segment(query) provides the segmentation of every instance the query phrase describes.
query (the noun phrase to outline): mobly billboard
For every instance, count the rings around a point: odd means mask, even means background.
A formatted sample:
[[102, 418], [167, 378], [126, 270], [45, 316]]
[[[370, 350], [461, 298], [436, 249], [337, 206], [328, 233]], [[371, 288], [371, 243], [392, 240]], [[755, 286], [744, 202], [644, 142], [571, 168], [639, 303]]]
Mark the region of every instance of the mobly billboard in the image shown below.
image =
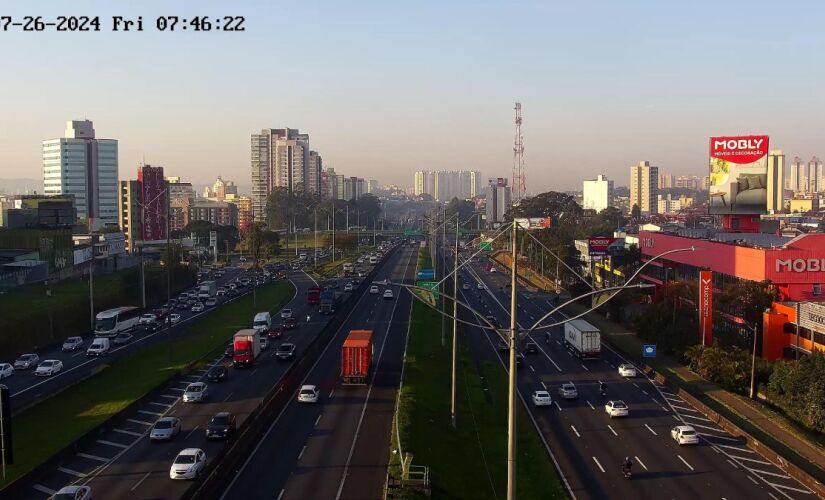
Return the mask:
[[769, 138], [765, 135], [747, 135], [749, 136], [710, 137], [709, 213], [717, 215], [730, 214], [760, 214], [767, 213], [767, 207], [769, 187], [768, 164], [768, 150]]

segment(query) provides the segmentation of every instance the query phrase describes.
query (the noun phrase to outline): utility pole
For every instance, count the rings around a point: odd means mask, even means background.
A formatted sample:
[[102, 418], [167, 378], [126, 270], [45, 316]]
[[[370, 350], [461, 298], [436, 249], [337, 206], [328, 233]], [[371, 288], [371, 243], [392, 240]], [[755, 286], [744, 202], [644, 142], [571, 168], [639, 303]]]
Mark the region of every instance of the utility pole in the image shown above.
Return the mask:
[[[446, 320], [444, 314], [446, 304], [445, 303], [444, 294], [446, 285], [442, 282], [440, 286], [441, 290], [441, 307], [442, 315], [441, 313], [442, 346], [444, 346], [446, 341], [445, 338], [445, 333], [446, 329], [445, 324]], [[447, 247], [446, 232], [446, 205], [443, 210], [442, 240], [441, 247], [444, 251]], [[442, 253], [441, 265], [442, 269], [442, 275], [446, 275], [446, 263], [444, 257], [446, 256]]]
[[332, 224], [332, 261], [335, 262], [335, 236], [336, 232], [335, 219], [336, 206], [335, 205], [335, 200], [333, 200]]
[[458, 268], [458, 244], [459, 222], [458, 217], [456, 217], [456, 233], [454, 249], [453, 288], [453, 334], [452, 347], [451, 394], [451, 421], [454, 428], [456, 427], [456, 418], [457, 396], [456, 385], [458, 332], [457, 327], [457, 286], [458, 276], [457, 272]]
[[758, 325], [754, 323], [753, 328], [753, 334], [754, 338], [753, 341], [752, 360], [751, 373], [750, 388], [749, 395], [750, 399], [755, 399], [757, 391], [756, 390], [756, 382], [755, 378], [756, 370], [757, 340], [758, 332]]
[[517, 389], [516, 382], [517, 313], [517, 231], [518, 225], [514, 222], [512, 226], [512, 254], [511, 277], [511, 296], [509, 344], [509, 358], [508, 425], [508, 462], [507, 481], [507, 500], [516, 500], [516, 494], [516, 393]]
[[141, 202], [140, 206], [141, 210], [140, 216], [141, 226], [141, 235], [140, 258], [140, 282], [141, 302], [141, 306], [144, 310], [146, 307], [145, 282], [145, 263], [144, 256], [143, 233], [143, 226], [145, 219], [145, 210], [142, 197], [141, 195]]
[[93, 273], [95, 261], [94, 248], [94, 242], [92, 239], [92, 255], [90, 263], [89, 272], [89, 285], [90, 303], [90, 307], [91, 325], [93, 331], [95, 327], [94, 300], [93, 289]]
[[314, 249], [313, 253], [314, 259], [314, 269], [317, 268], [317, 212], [317, 208], [315, 208], [314, 211], [314, 245], [313, 249]]

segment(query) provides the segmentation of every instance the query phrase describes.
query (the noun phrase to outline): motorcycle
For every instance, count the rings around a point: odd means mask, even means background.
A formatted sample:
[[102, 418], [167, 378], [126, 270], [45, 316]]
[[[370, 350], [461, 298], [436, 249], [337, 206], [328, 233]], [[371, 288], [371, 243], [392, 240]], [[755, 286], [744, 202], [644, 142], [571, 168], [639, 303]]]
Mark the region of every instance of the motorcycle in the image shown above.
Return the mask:
[[625, 465], [622, 466], [622, 471], [624, 476], [626, 479], [630, 479], [632, 476], [631, 468]]

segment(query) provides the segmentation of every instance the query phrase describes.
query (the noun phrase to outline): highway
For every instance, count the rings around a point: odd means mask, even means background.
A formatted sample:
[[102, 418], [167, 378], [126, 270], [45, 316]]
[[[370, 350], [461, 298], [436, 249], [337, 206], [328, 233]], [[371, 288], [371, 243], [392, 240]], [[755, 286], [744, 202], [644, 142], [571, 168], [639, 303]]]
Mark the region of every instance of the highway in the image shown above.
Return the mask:
[[[583, 361], [573, 356], [563, 345], [563, 326], [534, 332], [532, 339], [539, 347], [538, 354], [529, 354], [518, 375], [519, 392], [560, 466], [575, 498], [812, 498], [808, 490], [706, 418], [686, 402], [642, 375], [628, 380], [618, 375], [618, 365], [627, 361], [603, 343], [601, 360]], [[460, 290], [460, 297], [476, 310], [495, 316], [501, 325], [509, 326], [510, 277], [506, 269], [500, 268], [498, 273], [487, 273], [488, 260], [462, 268], [460, 282], [471, 284], [470, 290]], [[528, 291], [519, 285], [518, 320], [520, 328], [528, 328], [551, 309], [550, 300], [555, 295]], [[488, 360], [499, 360], [504, 368], [508, 359], [497, 352], [498, 339], [490, 332], [467, 326], [461, 341], [469, 343], [474, 354]], [[692, 426], [703, 435], [699, 445], [679, 447], [670, 436], [670, 428], [684, 423]], [[630, 417], [610, 419], [604, 411], [604, 402], [611, 399], [622, 399], [630, 408]], [[530, 397], [534, 390], [548, 389], [554, 401], [551, 407], [533, 407]], [[563, 400], [558, 397], [558, 387], [565, 382], [574, 382], [580, 395], [577, 400]], [[627, 481], [621, 473], [620, 464], [627, 455], [634, 461], [633, 478]], [[607, 398], [599, 394], [599, 380], [607, 383]], [[478, 290], [477, 282], [484, 282], [486, 289]], [[565, 317], [559, 314], [552, 321]]]
[[[299, 404], [294, 396], [262, 437], [259, 444], [228, 486], [222, 499], [276, 498], [280, 500], [292, 499], [381, 498], [389, 460], [390, 436], [392, 417], [401, 368], [404, 340], [407, 331], [412, 297], [396, 287], [394, 300], [383, 299], [380, 294], [365, 293], [357, 302], [303, 383], [318, 385], [322, 393], [318, 404]], [[340, 384], [340, 349], [346, 336], [351, 329], [373, 329], [374, 354], [371, 383], [364, 386], [344, 386]], [[379, 272], [376, 281], [412, 282], [418, 250], [407, 246], [397, 250]]]
[[[36, 351], [41, 361], [47, 359], [57, 359], [63, 361], [63, 368], [61, 372], [48, 378], [38, 377], [33, 374], [34, 368], [26, 370], [16, 370], [13, 376], [2, 379], [1, 383], [9, 387], [15, 408], [29, 405], [63, 388], [73, 384], [91, 375], [97, 367], [103, 364], [111, 364], [124, 356], [157, 342], [163, 341], [172, 335], [207, 316], [212, 308], [208, 308], [200, 313], [194, 313], [189, 310], [174, 310], [174, 312], [181, 315], [181, 321], [170, 328], [166, 327], [154, 333], [146, 332], [141, 326], [133, 331], [134, 337], [131, 343], [120, 346], [113, 345], [109, 353], [100, 357], [86, 357], [85, 352], [95, 335], [90, 331], [83, 333], [84, 345], [80, 350], [69, 352], [62, 352], [59, 345], [45, 350]], [[246, 275], [240, 268], [227, 267], [222, 278], [215, 279], [219, 286]], [[239, 294], [234, 297], [217, 297], [218, 303], [217, 307], [246, 293], [251, 293], [252, 287], [238, 288]], [[14, 363], [14, 359], [5, 361]]]

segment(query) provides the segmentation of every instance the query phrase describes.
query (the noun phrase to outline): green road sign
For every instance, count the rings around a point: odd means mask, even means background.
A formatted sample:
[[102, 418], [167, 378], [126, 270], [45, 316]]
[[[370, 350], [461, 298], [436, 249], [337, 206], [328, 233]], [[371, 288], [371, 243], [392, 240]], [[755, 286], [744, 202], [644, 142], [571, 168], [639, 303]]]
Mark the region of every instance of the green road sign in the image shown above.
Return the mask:
[[423, 232], [419, 229], [407, 229], [403, 231], [404, 236], [422, 236]]
[[481, 250], [486, 251], [491, 251], [493, 250], [492, 246], [492, 242], [481, 242], [480, 247]]
[[426, 291], [417, 289], [413, 290], [416, 295], [435, 308], [436, 302], [436, 297], [438, 294], [438, 283], [433, 281], [424, 281], [418, 280], [415, 285], [421, 288], [425, 288], [432, 291]]
[[417, 281], [415, 285], [422, 288], [426, 288], [436, 292], [438, 291], [438, 282], [430, 281]]

